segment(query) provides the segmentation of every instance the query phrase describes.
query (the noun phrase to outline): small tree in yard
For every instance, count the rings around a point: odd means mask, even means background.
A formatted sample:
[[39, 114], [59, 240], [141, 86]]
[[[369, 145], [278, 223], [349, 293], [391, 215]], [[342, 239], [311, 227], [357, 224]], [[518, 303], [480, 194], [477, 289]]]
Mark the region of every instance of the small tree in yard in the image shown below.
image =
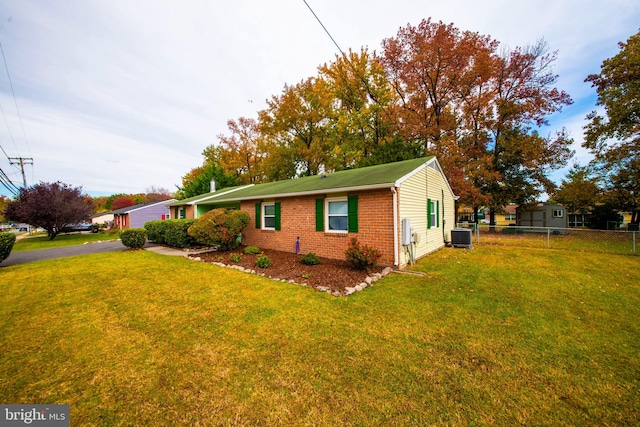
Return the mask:
[[93, 209], [93, 203], [90, 198], [83, 196], [81, 187], [74, 187], [60, 182], [50, 183], [42, 182], [31, 187], [21, 190], [17, 200], [10, 202], [5, 211], [5, 216], [11, 220], [30, 224], [45, 229], [50, 239], [54, 239], [62, 228], [66, 226], [78, 223], [88, 219]]
[[227, 250], [236, 248], [240, 244], [239, 237], [242, 229], [248, 225], [250, 218], [247, 213], [239, 210], [213, 209], [202, 216], [189, 228], [188, 233], [200, 243], [210, 245], [220, 245], [221, 249]]

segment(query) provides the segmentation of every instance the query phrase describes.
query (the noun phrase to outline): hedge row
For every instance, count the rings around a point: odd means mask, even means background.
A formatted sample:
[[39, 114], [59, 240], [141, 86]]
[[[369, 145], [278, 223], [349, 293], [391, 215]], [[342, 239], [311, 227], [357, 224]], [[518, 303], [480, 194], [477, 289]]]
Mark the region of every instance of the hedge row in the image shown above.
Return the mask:
[[0, 235], [0, 262], [6, 259], [10, 254], [16, 239], [16, 234], [9, 232], [2, 232]]
[[197, 220], [193, 219], [173, 219], [171, 220], [156, 220], [145, 223], [144, 227], [147, 231], [147, 238], [151, 241], [161, 244], [165, 244], [169, 246], [181, 248], [187, 248], [197, 244], [197, 241], [189, 235], [187, 231], [192, 224]]

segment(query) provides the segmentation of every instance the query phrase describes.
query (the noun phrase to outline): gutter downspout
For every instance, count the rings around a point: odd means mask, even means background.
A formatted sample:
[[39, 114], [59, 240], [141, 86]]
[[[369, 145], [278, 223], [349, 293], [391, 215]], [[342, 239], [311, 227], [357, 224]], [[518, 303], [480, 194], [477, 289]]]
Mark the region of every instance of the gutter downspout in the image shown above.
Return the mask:
[[398, 197], [395, 185], [394, 187], [391, 187], [391, 191], [393, 195], [393, 220], [394, 242], [394, 265], [399, 268], [399, 244], [398, 237], [399, 231], [398, 216], [398, 207], [397, 203]]

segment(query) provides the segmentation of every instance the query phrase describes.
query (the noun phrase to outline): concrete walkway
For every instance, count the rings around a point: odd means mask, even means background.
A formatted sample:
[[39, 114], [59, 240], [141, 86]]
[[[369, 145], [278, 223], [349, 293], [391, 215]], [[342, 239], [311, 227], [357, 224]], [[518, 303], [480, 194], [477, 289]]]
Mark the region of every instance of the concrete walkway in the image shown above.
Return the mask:
[[[12, 252], [7, 259], [0, 263], [0, 268], [8, 266], [43, 260], [61, 258], [82, 255], [127, 250], [127, 248], [119, 241], [108, 241], [97, 243], [90, 243], [82, 245], [18, 252]], [[181, 249], [164, 246], [149, 242], [142, 248], [159, 254], [171, 256], [181, 256], [185, 257], [204, 252], [208, 252], [211, 250], [195, 251], [188, 252]]]

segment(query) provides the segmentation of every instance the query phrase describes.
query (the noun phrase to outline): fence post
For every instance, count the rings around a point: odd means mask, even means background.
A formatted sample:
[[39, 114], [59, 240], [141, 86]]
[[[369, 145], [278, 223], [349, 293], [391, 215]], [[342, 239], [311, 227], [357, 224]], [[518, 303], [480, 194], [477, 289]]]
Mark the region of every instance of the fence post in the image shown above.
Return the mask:
[[550, 248], [550, 239], [551, 229], [549, 228], [547, 228], [547, 248]]
[[636, 254], [636, 233], [638, 232], [634, 231], [633, 232], [633, 253]]

